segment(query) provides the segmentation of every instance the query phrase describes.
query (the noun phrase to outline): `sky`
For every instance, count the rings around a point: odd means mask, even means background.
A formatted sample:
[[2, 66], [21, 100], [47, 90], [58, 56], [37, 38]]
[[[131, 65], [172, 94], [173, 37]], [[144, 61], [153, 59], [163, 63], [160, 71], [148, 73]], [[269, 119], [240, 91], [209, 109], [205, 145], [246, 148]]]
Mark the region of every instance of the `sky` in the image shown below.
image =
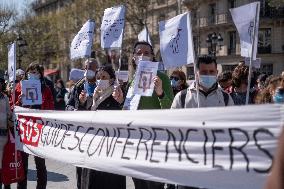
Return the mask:
[[35, 0], [0, 0], [0, 4], [1, 8], [3, 6], [15, 6], [15, 7], [19, 12], [21, 14], [25, 8], [27, 4], [29, 4]]

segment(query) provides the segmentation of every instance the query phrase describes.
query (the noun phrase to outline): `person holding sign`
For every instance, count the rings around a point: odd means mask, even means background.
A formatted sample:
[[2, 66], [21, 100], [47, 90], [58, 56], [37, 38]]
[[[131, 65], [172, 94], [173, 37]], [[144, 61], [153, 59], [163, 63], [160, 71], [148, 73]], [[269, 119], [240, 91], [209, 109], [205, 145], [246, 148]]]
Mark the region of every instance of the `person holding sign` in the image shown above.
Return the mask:
[[[172, 102], [173, 96], [173, 92], [170, 83], [170, 81], [167, 75], [163, 73], [158, 71], [157, 76], [153, 78], [154, 86], [154, 91], [152, 96], [139, 96], [131, 95], [135, 97], [127, 103], [127, 98], [125, 99], [122, 91], [119, 87], [114, 90], [113, 96], [117, 101], [121, 103], [125, 100], [123, 108], [128, 110], [139, 109], [139, 110], [146, 109], [169, 109]], [[149, 43], [145, 42], [137, 42], [134, 46], [132, 64], [135, 71], [140, 61], [155, 61], [154, 52], [152, 47]], [[165, 184], [152, 181], [149, 181], [133, 178], [135, 189], [163, 189]], [[128, 92], [127, 97], [129, 92], [133, 91], [133, 88], [135, 79], [129, 83]]]
[[[25, 98], [24, 94], [21, 87], [20, 82], [17, 86], [15, 92], [16, 93], [15, 98], [16, 105], [25, 107], [26, 108], [34, 109], [49, 110], [54, 110], [54, 101], [53, 96], [51, 90], [48, 86], [44, 84], [43, 79], [43, 74], [41, 73], [41, 69], [39, 64], [35, 63], [31, 63], [28, 67], [26, 71], [27, 77], [29, 81], [34, 81], [32, 80], [40, 81], [41, 85], [41, 91], [42, 93], [37, 95], [41, 95], [42, 100], [42, 104], [24, 106], [22, 103], [22, 99]], [[37, 170], [37, 189], [45, 189], [47, 184], [47, 172], [45, 163], [45, 159], [35, 156], [34, 158]], [[25, 173], [25, 178], [22, 182], [18, 183], [18, 189], [26, 189], [27, 187], [28, 160], [29, 154], [25, 153], [26, 152], [21, 152]], [[29, 95], [34, 94], [32, 91], [31, 94], [27, 94]]]
[[[85, 61], [85, 69], [84, 78], [81, 79], [75, 84], [70, 93], [70, 97], [67, 103], [66, 108], [65, 110], [70, 111], [85, 110], [91, 110], [91, 108], [93, 101], [93, 97], [94, 91], [96, 87], [96, 74], [98, 66], [97, 62], [94, 58], [90, 58]], [[81, 189], [81, 179], [85, 177], [82, 174], [82, 170], [84, 170], [80, 167], [76, 167], [77, 185], [77, 189]]]
[[[93, 102], [91, 110], [121, 110], [121, 105], [114, 99], [112, 95], [114, 88], [114, 84], [116, 76], [114, 71], [111, 66], [104, 66], [99, 68], [96, 77], [96, 87], [94, 91], [93, 98]], [[81, 188], [90, 189], [96, 188], [97, 189], [103, 189], [107, 188], [116, 189], [126, 189], [126, 177], [124, 176], [114, 174], [95, 170], [83, 168], [82, 173], [83, 176], [81, 182]]]

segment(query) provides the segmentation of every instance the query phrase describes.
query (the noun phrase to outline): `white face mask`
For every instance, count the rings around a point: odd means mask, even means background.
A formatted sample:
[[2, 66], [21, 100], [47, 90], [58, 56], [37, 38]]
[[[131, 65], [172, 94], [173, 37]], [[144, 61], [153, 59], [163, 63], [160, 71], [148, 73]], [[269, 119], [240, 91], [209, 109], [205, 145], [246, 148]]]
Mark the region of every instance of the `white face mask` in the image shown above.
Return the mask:
[[97, 87], [102, 90], [103, 90], [107, 89], [110, 85], [110, 81], [108, 80], [97, 80], [96, 83]]
[[199, 84], [207, 89], [210, 89], [217, 81], [217, 77], [213, 75], [200, 75], [199, 80]]
[[91, 79], [95, 78], [96, 74], [93, 70], [86, 70], [84, 74], [84, 77], [88, 78], [86, 79]]
[[137, 56], [135, 60], [136, 65], [140, 64], [139, 63], [139, 61], [151, 61], [151, 57], [147, 56]]

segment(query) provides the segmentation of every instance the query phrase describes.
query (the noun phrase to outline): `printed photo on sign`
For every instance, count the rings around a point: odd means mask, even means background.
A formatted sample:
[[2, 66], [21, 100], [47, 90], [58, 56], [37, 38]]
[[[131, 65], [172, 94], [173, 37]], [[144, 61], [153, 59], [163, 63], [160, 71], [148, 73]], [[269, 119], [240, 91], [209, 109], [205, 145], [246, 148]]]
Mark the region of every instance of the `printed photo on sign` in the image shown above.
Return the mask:
[[143, 90], [144, 93], [147, 89], [150, 89], [151, 82], [153, 78], [152, 76], [153, 74], [152, 72], [148, 72], [142, 71], [140, 77], [139, 81], [138, 88]]
[[134, 86], [134, 95], [148, 96], [152, 96], [154, 90], [154, 86], [153, 79], [157, 74], [157, 73], [159, 62], [144, 61], [140, 61], [135, 75]]
[[22, 104], [25, 105], [38, 105], [42, 104], [42, 100], [41, 85], [40, 81], [36, 80], [23, 80], [22, 82], [21, 80], [22, 90]]

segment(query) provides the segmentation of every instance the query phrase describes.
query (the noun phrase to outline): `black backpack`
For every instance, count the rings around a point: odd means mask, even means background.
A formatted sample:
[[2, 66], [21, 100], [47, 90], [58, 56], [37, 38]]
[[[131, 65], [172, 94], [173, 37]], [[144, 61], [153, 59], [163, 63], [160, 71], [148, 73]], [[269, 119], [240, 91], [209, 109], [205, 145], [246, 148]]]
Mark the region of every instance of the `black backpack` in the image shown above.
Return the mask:
[[[185, 108], [185, 100], [187, 92], [187, 89], [185, 89], [181, 91], [181, 96], [180, 97], [182, 108]], [[222, 90], [222, 93], [224, 98], [225, 106], [227, 106], [229, 101], [229, 94], [228, 94]]]

